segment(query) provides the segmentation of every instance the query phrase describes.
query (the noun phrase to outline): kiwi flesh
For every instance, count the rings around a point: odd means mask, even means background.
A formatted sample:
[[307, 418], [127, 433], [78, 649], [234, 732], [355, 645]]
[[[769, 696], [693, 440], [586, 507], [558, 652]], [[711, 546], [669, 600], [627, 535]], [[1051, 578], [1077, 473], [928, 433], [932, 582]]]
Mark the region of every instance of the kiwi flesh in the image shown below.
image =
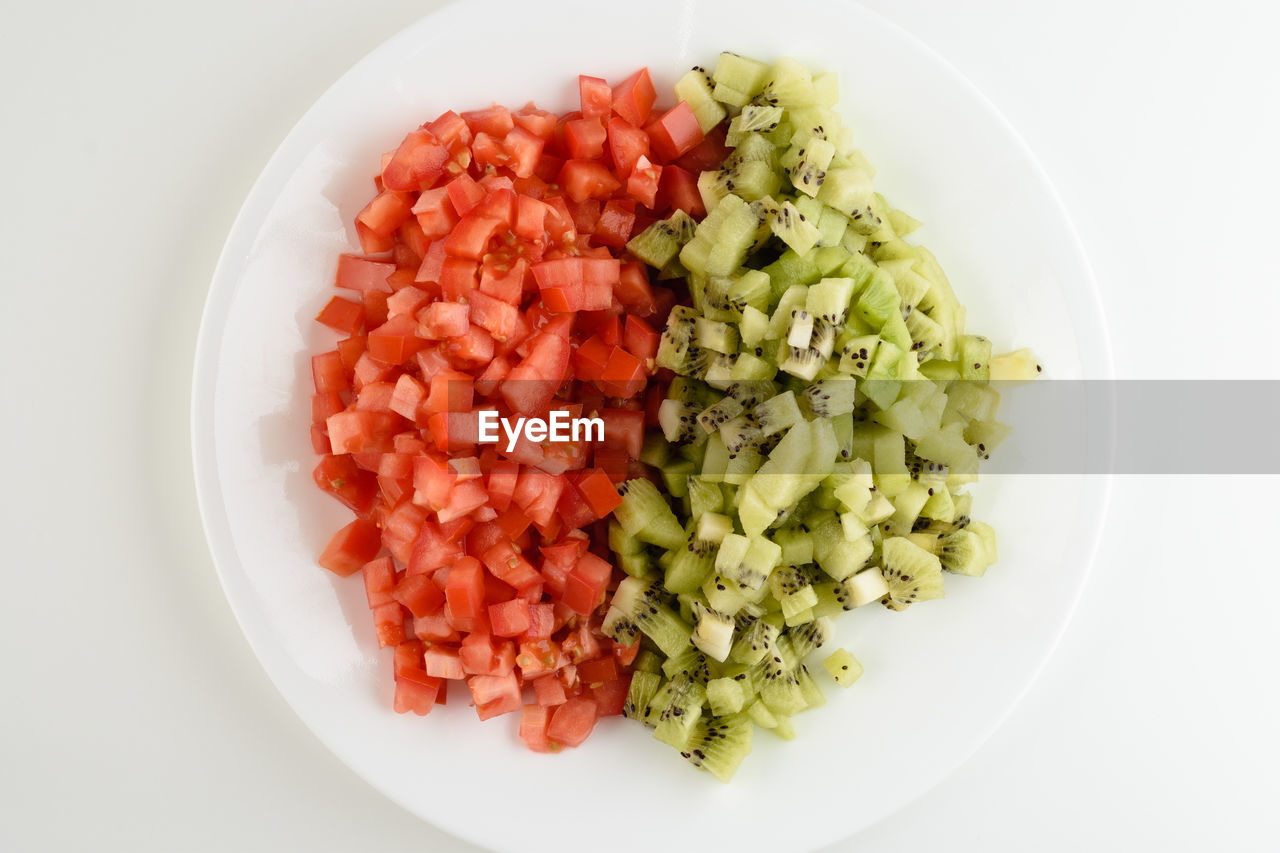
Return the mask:
[[[643, 642], [624, 713], [645, 723], [695, 765], [728, 780], [749, 749], [756, 725], [786, 739], [796, 737], [794, 715], [825, 700], [810, 670], [833, 641], [834, 618], [878, 602], [895, 611], [944, 596], [944, 574], [980, 577], [997, 559], [994, 531], [974, 516], [968, 485], [1010, 429], [999, 421], [1000, 385], [1030, 380], [1043, 371], [1029, 350], [997, 351], [990, 340], [967, 330], [965, 311], [936, 257], [914, 239], [920, 222], [875, 191], [872, 163], [851, 145], [852, 132], [835, 110], [838, 81], [786, 58], [768, 62], [724, 52], [709, 72], [695, 67], [676, 86], [704, 130], [723, 129], [728, 156], [696, 178], [707, 214], [698, 222], [682, 212], [649, 225], [628, 243], [629, 253], [664, 277], [683, 279], [688, 291], [665, 319], [654, 362], [672, 376], [641, 460], [659, 469], [665, 493], [643, 478], [625, 482], [607, 537], [624, 573], [607, 610], [603, 629], [620, 642]], [[847, 688], [863, 670], [848, 650], [836, 649], [821, 662], [834, 681]]]

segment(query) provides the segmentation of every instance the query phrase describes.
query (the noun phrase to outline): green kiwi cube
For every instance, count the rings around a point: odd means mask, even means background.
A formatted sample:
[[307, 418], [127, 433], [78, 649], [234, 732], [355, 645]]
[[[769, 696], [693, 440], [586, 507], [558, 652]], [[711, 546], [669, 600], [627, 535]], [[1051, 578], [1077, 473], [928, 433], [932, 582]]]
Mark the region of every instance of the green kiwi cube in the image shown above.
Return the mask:
[[713, 82], [717, 85], [723, 85], [745, 94], [748, 98], [760, 92], [769, 74], [769, 66], [757, 60], [726, 51], [720, 54], [712, 76]]
[[708, 682], [706, 689], [708, 702], [713, 715], [720, 716], [736, 713], [742, 710], [745, 703], [746, 697], [740, 684], [731, 678], [717, 678]]
[[823, 666], [830, 674], [836, 683], [842, 687], [849, 687], [863, 674], [863, 666], [847, 649], [839, 648], [823, 660]]

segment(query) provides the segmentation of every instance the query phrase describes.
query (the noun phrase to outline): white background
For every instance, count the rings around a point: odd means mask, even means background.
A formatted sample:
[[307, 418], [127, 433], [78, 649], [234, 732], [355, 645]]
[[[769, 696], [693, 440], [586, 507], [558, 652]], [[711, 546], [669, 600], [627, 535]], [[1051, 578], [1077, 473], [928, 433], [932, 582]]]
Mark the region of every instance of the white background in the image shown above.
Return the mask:
[[[4, 256], [0, 378], [2, 581], [0, 588], [0, 850], [472, 850], [402, 811], [349, 772], [300, 725], [258, 667], [221, 594], [199, 527], [189, 463], [188, 400], [195, 331], [214, 261], [240, 203], [276, 144], [326, 86], [375, 45], [437, 4], [411, 1], [35, 3], [4, 2], [0, 47], [0, 238]], [[837, 849], [1009, 851], [1276, 849], [1280, 815], [1273, 803], [1280, 734], [1274, 651], [1280, 648], [1280, 571], [1274, 527], [1277, 478], [1120, 478], [1094, 573], [1063, 643], [1012, 718], [958, 773], [905, 810]], [[1277, 193], [1280, 188], [1280, 112], [1276, 108], [1278, 7], [1255, 3], [876, 0], [867, 4], [918, 35], [978, 85], [1026, 138], [1063, 196], [1094, 264], [1114, 342], [1117, 374], [1131, 378], [1280, 378], [1273, 323], [1280, 312]], [[1276, 439], [1270, 435], [1235, 435], [1225, 412], [1222, 431], [1188, 454]], [[481, 61], [486, 18], [478, 11], [473, 37]], [[551, 814], [569, 808], [548, 791], [520, 794], [547, 797]], [[536, 36], [554, 50], [555, 23]]]

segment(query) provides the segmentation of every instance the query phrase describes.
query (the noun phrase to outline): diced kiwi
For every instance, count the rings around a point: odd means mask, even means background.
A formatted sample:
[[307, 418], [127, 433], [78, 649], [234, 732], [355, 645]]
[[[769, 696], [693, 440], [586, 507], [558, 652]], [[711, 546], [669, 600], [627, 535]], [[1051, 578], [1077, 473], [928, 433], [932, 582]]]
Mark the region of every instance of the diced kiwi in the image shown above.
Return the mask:
[[640, 670], [633, 670], [629, 687], [623, 710], [624, 716], [642, 722], [647, 725], [655, 725], [657, 721], [651, 721], [648, 714], [651, 701], [659, 690], [662, 683], [662, 676], [651, 672]]
[[[728, 117], [727, 158], [697, 178], [707, 213], [698, 224], [682, 212], [648, 227], [629, 242], [630, 253], [668, 277], [684, 277], [691, 303], [672, 308], [659, 341], [656, 364], [674, 374], [640, 459], [659, 469], [670, 504], [648, 480], [628, 480], [607, 536], [626, 577], [610, 600], [603, 629], [626, 644], [644, 638], [626, 709], [697, 765], [727, 780], [749, 748], [753, 725], [794, 738], [793, 714], [825, 701], [802, 658], [830, 641], [833, 616], [879, 601], [894, 610], [944, 595], [942, 571], [979, 576], [997, 558], [994, 530], [971, 519], [972, 497], [963, 489], [1009, 430], [997, 420], [1000, 394], [988, 382], [1030, 380], [1041, 368], [1025, 349], [993, 357], [990, 341], [965, 331], [965, 313], [935, 256], [907, 238], [920, 224], [874, 191], [872, 164], [851, 146], [852, 133], [833, 109], [839, 89], [834, 74], [813, 74], [791, 59], [765, 63], [726, 52], [711, 75], [696, 67], [676, 85], [705, 132]], [[842, 648], [829, 655], [823, 665], [842, 687], [860, 676], [862, 666]]]
[[889, 590], [886, 606], [894, 610], [904, 610], [914, 602], [943, 598], [944, 592], [940, 561], [937, 557], [903, 537], [890, 537], [882, 542], [883, 575]]
[[972, 522], [966, 528], [957, 530], [940, 537], [938, 554], [941, 565], [944, 569], [953, 573], [981, 577], [996, 558], [994, 530], [984, 523]]
[[665, 603], [660, 592], [640, 579], [628, 577], [622, 581], [615, 592], [606, 615], [603, 627], [606, 633], [628, 646], [638, 637], [637, 630], [650, 638], [664, 654], [673, 655], [688, 646], [693, 628]]
[[653, 704], [661, 706], [654, 734], [654, 738], [682, 750], [690, 739], [701, 717], [706, 695], [705, 686], [682, 672], [665, 683], [654, 698]]
[[643, 479], [632, 479], [624, 483], [618, 490], [623, 500], [615, 511], [615, 518], [626, 532], [647, 542], [667, 548], [674, 548], [680, 545], [685, 537], [683, 530], [669, 506], [650, 481]]
[[769, 219], [769, 226], [776, 236], [796, 253], [803, 255], [815, 247], [821, 235], [817, 227], [789, 201], [782, 201]]
[[716, 432], [727, 422], [740, 416], [744, 410], [742, 404], [732, 397], [723, 397], [716, 403], [699, 413], [697, 417], [697, 422], [707, 434]]
[[1042, 367], [1035, 359], [1029, 350], [1023, 349], [991, 358], [988, 367], [989, 380], [1008, 383], [1017, 382], [1024, 382], [1033, 379], [1042, 372]]
[[[769, 73], [769, 66], [763, 62], [726, 51], [719, 55], [712, 77], [717, 87], [722, 85], [745, 95], [748, 100], [761, 91]], [[746, 101], [739, 105], [745, 105]]]
[[798, 657], [802, 659], [813, 651], [826, 645], [831, 639], [834, 633], [834, 622], [828, 617], [819, 617], [804, 625], [789, 629], [786, 634]]
[[675, 86], [675, 94], [677, 99], [687, 102], [697, 119], [703, 134], [708, 133], [727, 116], [723, 106], [714, 99], [714, 80], [702, 67], [695, 67], [678, 80]]
[[676, 258], [682, 246], [692, 239], [696, 225], [693, 219], [682, 210], [678, 210], [667, 219], [654, 222], [628, 242], [627, 249], [633, 255], [650, 266], [661, 269]]
[[863, 673], [863, 666], [852, 654], [845, 649], [841, 648], [835, 651], [823, 660], [823, 666], [839, 686], [844, 687], [850, 687]]
[[739, 713], [730, 716], [699, 719], [681, 751], [681, 755], [697, 767], [706, 770], [722, 782], [728, 782], [736, 772], [742, 761], [751, 752], [754, 729], [751, 720]]

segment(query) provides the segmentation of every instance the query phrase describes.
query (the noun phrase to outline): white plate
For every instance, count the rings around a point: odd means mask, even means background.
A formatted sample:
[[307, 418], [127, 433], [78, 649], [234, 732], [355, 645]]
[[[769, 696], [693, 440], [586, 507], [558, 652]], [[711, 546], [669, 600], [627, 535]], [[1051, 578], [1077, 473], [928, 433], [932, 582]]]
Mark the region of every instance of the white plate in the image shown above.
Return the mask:
[[217, 267], [200, 334], [193, 392], [193, 450], [200, 502], [212, 553], [231, 605], [265, 669], [303, 721], [354, 770], [409, 810], [459, 836], [496, 848], [530, 850], [562, 845], [560, 829], [627, 849], [651, 846], [654, 829], [689, 846], [805, 849], [849, 835], [910, 802], [961, 763], [1005, 717], [1045, 661], [1068, 619], [1093, 556], [1108, 490], [1104, 479], [1003, 478], [980, 489], [975, 509], [1001, 532], [1001, 560], [985, 579], [948, 578], [948, 599], [898, 614], [870, 607], [847, 618], [843, 638], [867, 666], [864, 678], [850, 691], [831, 689], [827, 707], [797, 717], [798, 740], [788, 744], [757, 731], [756, 748], [729, 787], [691, 769], [638, 725], [619, 719], [604, 722], [585, 747], [550, 757], [526, 752], [516, 739], [514, 717], [480, 724], [461, 696], [426, 719], [391, 712], [390, 653], [377, 650], [359, 579], [338, 580], [314, 564], [314, 557], [348, 514], [311, 484], [309, 355], [333, 339], [310, 320], [329, 297], [336, 255], [355, 246], [350, 221], [369, 196], [380, 153], [395, 146], [408, 128], [446, 109], [535, 100], [544, 108], [570, 109], [579, 72], [616, 79], [647, 64], [664, 92], [689, 65], [713, 63], [721, 48], [769, 58], [783, 53], [841, 73], [842, 107], [878, 171], [877, 185], [894, 203], [927, 222], [918, 237], [936, 252], [969, 310], [969, 325], [1004, 345], [1034, 345], [1053, 377], [1109, 377], [1107, 340], [1090, 272], [1060, 204], [1028, 151], [994, 109], [947, 65], [908, 35], [857, 6], [805, 0], [679, 3], [670, 15], [638, 14], [631, 5], [565, 1], [456, 3], [410, 27], [362, 60], [315, 104], [276, 152], [244, 204]]

